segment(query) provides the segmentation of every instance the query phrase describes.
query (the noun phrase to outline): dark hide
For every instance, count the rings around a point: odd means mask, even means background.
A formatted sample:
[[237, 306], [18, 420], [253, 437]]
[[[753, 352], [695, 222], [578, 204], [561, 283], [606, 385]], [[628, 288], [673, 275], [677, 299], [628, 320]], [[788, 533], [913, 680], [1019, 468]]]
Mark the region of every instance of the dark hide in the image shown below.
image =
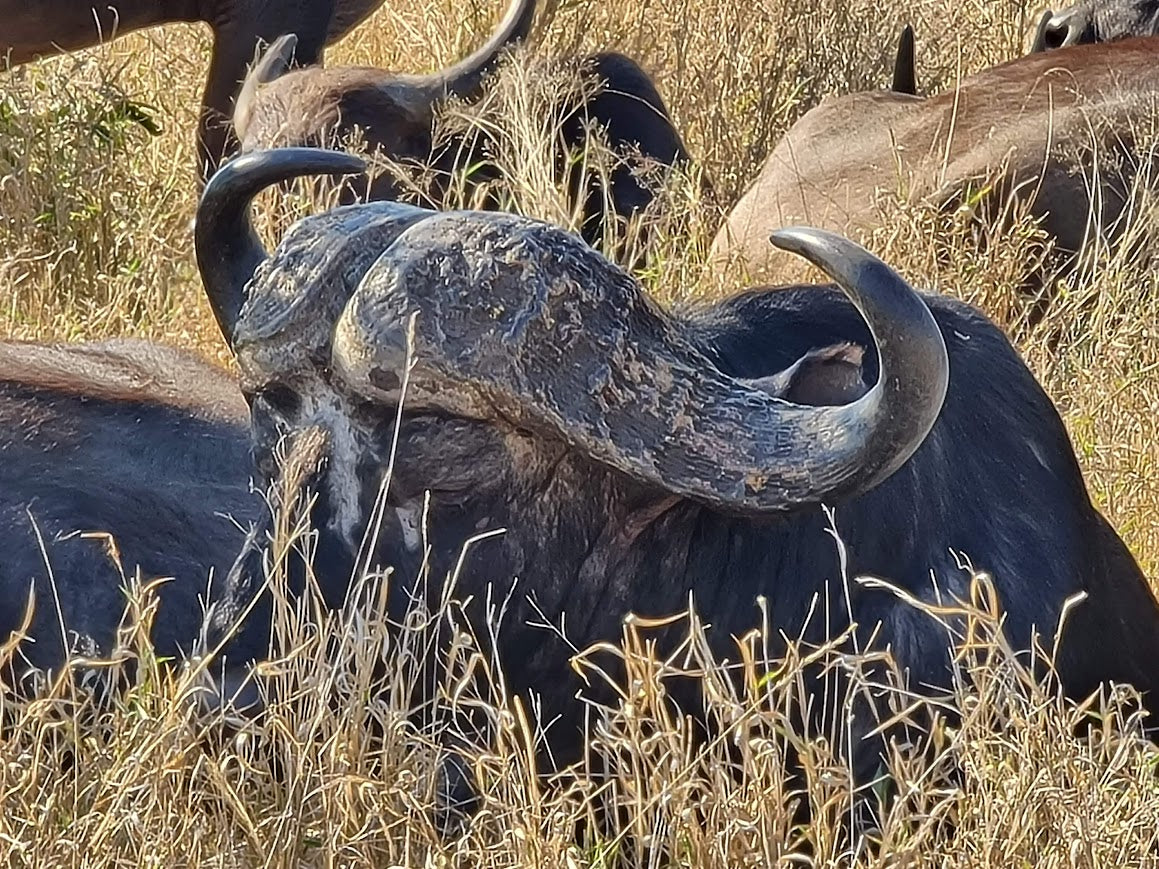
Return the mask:
[[[35, 639], [22, 645], [13, 666], [18, 677], [29, 668], [59, 668], [64, 650], [62, 623], [70, 650], [89, 655], [108, 655], [127, 599], [122, 590], [139, 566], [144, 582], [160, 577], [175, 577], [160, 587], [161, 605], [152, 639], [160, 656], [189, 652], [201, 629], [204, 605], [216, 600], [222, 622], [237, 614], [246, 601], [231, 600], [224, 586], [226, 574], [245, 537], [245, 528], [259, 518], [261, 499], [250, 494], [250, 446], [245, 407], [232, 377], [189, 354], [139, 341], [109, 341], [82, 345], [0, 344], [0, 522], [5, 546], [0, 565], [0, 588], [5, 604], [0, 621], [0, 638], [19, 626], [31, 588], [35, 595], [35, 614], [28, 633]], [[106, 536], [83, 539], [84, 532], [112, 535], [119, 566]], [[264, 647], [244, 650], [247, 657], [264, 656]]]
[[[557, 758], [574, 759], [580, 750], [575, 693], [583, 687], [565, 665], [573, 649], [618, 638], [625, 612], [658, 617], [683, 610], [691, 595], [719, 653], [736, 659], [732, 639], [757, 624], [756, 597], [768, 598], [773, 628], [796, 636], [816, 595], [831, 602], [830, 629], [857, 622], [863, 642], [876, 627], [915, 688], [951, 684], [945, 627], [890, 594], [852, 584], [852, 614], [844, 610], [837, 552], [820, 505], [754, 517], [716, 510], [629, 477], [558, 438], [473, 399], [425, 381], [413, 384], [404, 411], [382, 538], [371, 562], [395, 566], [391, 613], [399, 618], [415, 585], [425, 544], [432, 548], [428, 603], [435, 604], [467, 538], [495, 528], [505, 533], [474, 544], [464, 561], [454, 595], [474, 600], [467, 610], [478, 636], [486, 637], [484, 602], [509, 598], [497, 644], [509, 688], [541, 695]], [[1065, 690], [1081, 698], [1106, 679], [1131, 681], [1155, 704], [1159, 652], [1159, 608], [1130, 553], [1089, 500], [1072, 448], [1055, 407], [1001, 332], [974, 308], [939, 296], [924, 296], [948, 347], [950, 379], [945, 405], [926, 441], [900, 469], [870, 492], [835, 502], [837, 527], [848, 548], [850, 576], [881, 576], [927, 602], [967, 597], [970, 577], [959, 567], [958, 552], [992, 576], [1008, 614], [1006, 628], [1016, 648], [1029, 648], [1035, 629], [1050, 641], [1068, 597], [1086, 591], [1088, 600], [1070, 613], [1059, 662]], [[349, 577], [381, 474], [391, 453], [397, 406], [368, 401], [330, 364], [327, 344], [318, 345], [310, 360], [287, 355], [283, 374], [273, 362], [283, 351], [265, 327], [261, 341], [239, 345], [244, 387], [258, 407], [264, 396], [295, 392], [307, 399], [263, 408], [268, 432], [322, 427], [334, 434], [315, 519], [330, 544], [321, 573]], [[866, 325], [849, 302], [829, 287], [752, 291], [676, 319], [688, 339], [725, 374], [791, 388], [779, 372], [834, 370], [838, 390], [862, 394], [851, 374], [876, 383], [877, 361]], [[878, 743], [865, 741], [856, 748], [855, 768], [864, 782], [878, 763]], [[253, 285], [283, 286], [285, 273], [273, 268]], [[816, 642], [828, 631], [823, 618], [814, 618], [805, 637]], [[398, 379], [372, 368], [378, 389], [398, 389]], [[426, 493], [431, 494], [426, 539], [418, 536]], [[287, 316], [286, 329], [302, 314], [263, 311], [259, 320]], [[545, 619], [565, 631], [568, 644], [540, 626]], [[361, 275], [346, 271], [342, 279], [348, 293]], [[342, 301], [318, 290], [330, 311]], [[462, 400], [460, 413], [438, 404]], [[354, 480], [361, 495], [352, 507]]]
[[[975, 568], [992, 574], [1007, 615], [1006, 625], [1016, 648], [1028, 648], [1032, 626], [1052, 637], [1065, 598], [1084, 590], [1090, 597], [1068, 615], [1059, 664], [1067, 693], [1082, 698], [1105, 679], [1131, 682], [1147, 693], [1153, 711], [1159, 682], [1159, 609], [1146, 581], [1124, 544], [1090, 501], [1066, 431], [1053, 405], [1002, 333], [977, 310], [952, 299], [929, 295], [924, 297], [942, 329], [950, 359], [951, 383], [939, 421], [912, 459], [880, 487], [836, 508], [836, 525], [848, 547], [850, 574], [888, 577], [925, 600], [932, 600], [929, 571], [934, 570], [943, 594], [964, 594], [964, 577], [951, 550], [966, 555]], [[779, 367], [814, 346], [843, 340], [870, 347], [861, 317], [833, 290], [750, 292], [693, 315], [693, 327], [707, 353], [726, 370], [750, 376]], [[895, 649], [916, 683], [945, 684], [947, 677], [938, 626], [882, 593], [865, 591], [854, 602], [857, 623], [868, 626], [879, 618], [893, 630]], [[801, 592], [836, 567], [818, 536], [819, 548], [778, 559], [780, 568], [802, 585], [770, 583], [766, 591], [773, 612], [799, 609]], [[799, 516], [780, 531], [795, 536], [820, 518]], [[865, 358], [867, 380], [877, 378], [872, 353]]]
[[[567, 715], [580, 684], [564, 668], [569, 649], [545, 630], [526, 626], [539, 620], [527, 596], [579, 647], [618, 637], [624, 612], [656, 617], [681, 610], [691, 594], [721, 656], [735, 657], [731, 639], [756, 625], [755, 596], [767, 596], [774, 629], [797, 634], [815, 593], [836, 603], [833, 625], [845, 625], [837, 553], [820, 507], [766, 520], [731, 518], [684, 501], [668, 506], [663, 492], [649, 492], [556, 443], [490, 423], [420, 416], [405, 420], [390, 503], [415, 509], [427, 488], [433, 491], [434, 578], [447, 575], [464, 540], [482, 528], [507, 528], [505, 536], [477, 545], [459, 582], [459, 593], [485, 599], [486, 583], [495, 583], [499, 600], [519, 577], [499, 644], [512, 688], [542, 692], [546, 715]], [[1123, 544], [1090, 503], [1070, 443], [1051, 402], [998, 330], [971, 308], [939, 297], [928, 297], [950, 351], [951, 385], [941, 417], [920, 452], [876, 490], [836, 506], [836, 525], [848, 548], [850, 576], [883, 576], [928, 602], [936, 600], [929, 573], [933, 570], [944, 598], [967, 595], [967, 580], [953, 553], [966, 553], [976, 568], [992, 573], [1008, 615], [1007, 628], [1016, 649], [1030, 646], [1032, 627], [1051, 637], [1067, 597], [1085, 589], [1091, 597], [1070, 616], [1060, 663], [1066, 691], [1081, 699], [1106, 678], [1131, 682], [1154, 698], [1159, 690], [1159, 611], [1144, 578]], [[846, 341], [872, 347], [859, 316], [837, 292], [809, 290], [751, 294], [693, 315], [692, 327], [704, 351], [730, 374], [757, 378], [786, 368], [814, 347]], [[886, 592], [853, 587], [853, 619], [861, 626], [863, 642], [877, 624], [914, 686], [948, 686], [950, 676], [945, 629]], [[575, 720], [566, 717], [558, 735], [563, 757], [574, 757], [579, 745], [566, 732]], [[873, 745], [854, 764], [866, 781], [877, 762]], [[374, 451], [385, 457], [385, 425]], [[807, 637], [821, 639], [817, 620]]]
[[319, 63], [324, 45], [340, 39], [381, 5], [382, 0], [118, 0], [114, 3], [77, 0], [0, 0], [0, 64], [21, 65], [39, 57], [85, 48], [135, 30], [175, 22], [206, 22], [214, 32], [214, 46], [201, 110], [198, 139], [200, 166], [206, 179], [235, 145], [228, 125], [233, 99], [259, 44], [271, 42], [284, 32], [298, 35], [297, 62]]

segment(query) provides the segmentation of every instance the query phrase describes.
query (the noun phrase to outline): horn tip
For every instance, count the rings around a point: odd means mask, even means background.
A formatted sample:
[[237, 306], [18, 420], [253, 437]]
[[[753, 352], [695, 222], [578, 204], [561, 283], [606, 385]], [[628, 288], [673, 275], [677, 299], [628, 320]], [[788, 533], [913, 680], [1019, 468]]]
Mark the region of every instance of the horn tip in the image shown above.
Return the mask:
[[852, 244], [849, 240], [833, 232], [809, 226], [791, 226], [775, 230], [769, 237], [769, 241], [778, 248], [795, 253], [800, 253], [805, 249], [820, 246], [826, 246], [830, 247], [841, 243]]
[[292, 147], [251, 151], [237, 156], [221, 167], [207, 186], [212, 185], [215, 179], [246, 174], [256, 167], [270, 165], [283, 167], [285, 171], [296, 175], [315, 174], [343, 175], [364, 172], [367, 168], [367, 160], [353, 153], [320, 148]]

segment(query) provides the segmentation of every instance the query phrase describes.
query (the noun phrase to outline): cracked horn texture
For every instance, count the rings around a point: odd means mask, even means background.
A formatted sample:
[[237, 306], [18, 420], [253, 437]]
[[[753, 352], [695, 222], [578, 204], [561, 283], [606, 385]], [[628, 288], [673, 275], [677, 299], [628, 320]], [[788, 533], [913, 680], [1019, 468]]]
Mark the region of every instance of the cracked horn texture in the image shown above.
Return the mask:
[[435, 212], [402, 203], [384, 202], [337, 208], [323, 214], [302, 219], [292, 226], [274, 252], [258, 267], [247, 289], [247, 299], [236, 329], [235, 345], [243, 371], [252, 378], [276, 372], [286, 376], [302, 366], [327, 359], [335, 321], [368, 269], [405, 229]]
[[[338, 322], [333, 348], [335, 372], [353, 389], [384, 404], [397, 403], [408, 352], [408, 326], [414, 316], [413, 368], [406, 403], [484, 419], [497, 419], [564, 439], [595, 459], [660, 489], [731, 511], [776, 511], [863, 491], [895, 470], [919, 446], [941, 405], [940, 391], [921, 388], [922, 370], [905, 370], [906, 350], [937, 345], [946, 357], [936, 325], [914, 292], [882, 264], [851, 243], [839, 241], [875, 267], [859, 270], [895, 285], [865, 289], [874, 329], [894, 337], [907, 323], [886, 323], [899, 298], [908, 295], [906, 317], [919, 308], [926, 320], [916, 324], [918, 341], [891, 341], [895, 353], [882, 356], [883, 374], [876, 386], [855, 403], [833, 407], [804, 407], [786, 403], [719, 371], [684, 337], [682, 325], [645, 296], [637, 283], [573, 235], [548, 225], [510, 215], [462, 212], [435, 215], [408, 228], [370, 268]], [[927, 404], [916, 409], [900, 406], [916, 394]]]

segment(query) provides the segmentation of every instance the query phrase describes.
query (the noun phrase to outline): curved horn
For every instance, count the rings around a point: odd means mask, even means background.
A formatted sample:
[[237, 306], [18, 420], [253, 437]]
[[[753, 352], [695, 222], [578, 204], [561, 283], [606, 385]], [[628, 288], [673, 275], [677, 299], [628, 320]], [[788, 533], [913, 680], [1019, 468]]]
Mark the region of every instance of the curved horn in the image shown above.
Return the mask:
[[530, 32], [536, 12], [536, 0], [511, 0], [511, 4], [502, 20], [484, 45], [463, 60], [441, 71], [416, 78], [415, 84], [423, 88], [429, 88], [435, 99], [449, 94], [468, 99], [478, 92], [484, 78], [492, 69], [504, 49], [525, 39]]
[[1030, 53], [1039, 53], [1047, 50], [1046, 39], [1048, 28], [1054, 15], [1053, 10], [1047, 9], [1042, 15], [1037, 26], [1030, 50]]
[[312, 175], [340, 176], [365, 171], [366, 163], [356, 156], [338, 152], [304, 148], [288, 148], [244, 154], [225, 165], [212, 177], [202, 194], [195, 219], [194, 238], [197, 265], [214, 315], [227, 341], [232, 345], [236, 323], [245, 299], [245, 286], [267, 254], [251, 223], [250, 206], [254, 197], [267, 187], [301, 176]]
[[258, 61], [251, 69], [246, 78], [236, 100], [232, 121], [236, 137], [240, 141], [244, 139], [251, 117], [255, 97], [260, 86], [273, 81], [281, 76], [288, 70], [294, 55], [298, 40], [296, 34], [290, 33], [281, 36], [270, 45]]
[[903, 29], [900, 36], [895, 61], [891, 85], [891, 90], [897, 93], [917, 96], [915, 57], [915, 46], [914, 31], [911, 25], [907, 24]]
[[1032, 53], [1065, 47], [1095, 41], [1095, 35], [1091, 29], [1090, 12], [1077, 6], [1058, 13], [1045, 12], [1037, 29], [1031, 51]]
[[[1067, 47], [1085, 42], [1084, 35], [1088, 28], [1087, 22], [1081, 19], [1078, 10], [1070, 10], [1051, 20], [1052, 29], [1065, 28], [1066, 32], [1064, 37], [1057, 47]], [[1049, 42], [1050, 33], [1047, 37]]]
[[855, 244], [816, 229], [779, 231], [775, 242], [804, 255], [831, 272], [864, 313], [880, 345], [881, 373], [877, 384], [854, 403], [811, 408], [787, 403], [717, 369], [687, 338], [682, 324], [654, 305], [631, 278], [574, 237], [558, 229], [511, 215], [458, 213], [433, 216], [406, 230], [370, 269], [336, 324], [332, 368], [353, 390], [378, 403], [397, 404], [410, 347], [415, 361], [404, 401], [455, 415], [504, 421], [561, 438], [594, 459], [657, 488], [731, 512], [781, 511], [866, 490], [896, 470], [920, 445], [939, 413], [947, 383], [947, 357], [940, 331], [920, 297], [894, 272]]
[[878, 381], [869, 394], [854, 404], [873, 404], [874, 419], [868, 421], [873, 445], [866, 444], [864, 464], [857, 468], [861, 490], [873, 487], [893, 473], [917, 450], [936, 421], [948, 389], [949, 373], [947, 350], [940, 329], [923, 300], [892, 268], [857, 244], [837, 234], [809, 227], [791, 227], [775, 231], [769, 240], [776, 246], [805, 258], [833, 279], [859, 310], [869, 327], [878, 351], [880, 367]]

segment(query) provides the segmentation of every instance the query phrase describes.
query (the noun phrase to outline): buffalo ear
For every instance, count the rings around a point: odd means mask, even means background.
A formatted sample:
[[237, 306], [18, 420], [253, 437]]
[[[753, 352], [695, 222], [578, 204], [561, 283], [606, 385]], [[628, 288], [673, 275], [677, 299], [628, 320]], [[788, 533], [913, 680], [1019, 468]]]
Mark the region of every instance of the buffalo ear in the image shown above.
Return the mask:
[[864, 380], [862, 362], [864, 351], [861, 346], [845, 343], [811, 350], [786, 369], [771, 375], [746, 381], [752, 387], [794, 404], [812, 406], [836, 406], [852, 403], [868, 392], [868, 387]]

